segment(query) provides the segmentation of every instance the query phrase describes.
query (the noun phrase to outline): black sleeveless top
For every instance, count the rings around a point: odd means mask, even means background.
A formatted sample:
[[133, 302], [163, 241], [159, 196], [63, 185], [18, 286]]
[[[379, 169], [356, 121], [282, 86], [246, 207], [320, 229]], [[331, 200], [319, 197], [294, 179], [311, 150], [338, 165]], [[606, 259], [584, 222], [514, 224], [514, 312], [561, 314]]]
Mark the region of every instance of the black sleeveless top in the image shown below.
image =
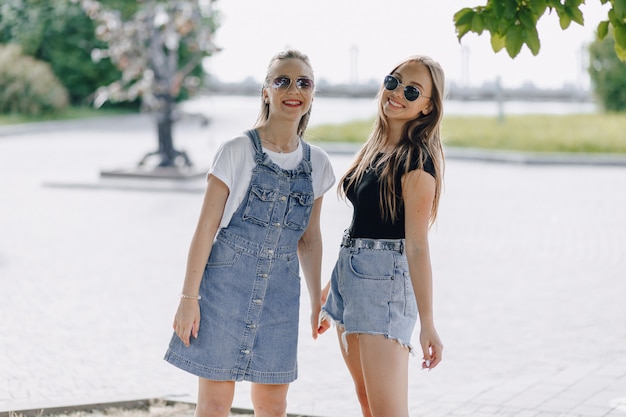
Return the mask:
[[[380, 188], [380, 172], [375, 169], [369, 169], [364, 174], [361, 181], [346, 190], [346, 196], [354, 207], [352, 221], [349, 231], [350, 238], [391, 239], [405, 239], [405, 216], [403, 200], [400, 193], [397, 197], [398, 219], [395, 223], [385, 216], [381, 210], [379, 202]], [[429, 155], [424, 163], [423, 169], [434, 177], [436, 176], [433, 162]], [[396, 190], [401, 190], [401, 179], [405, 169], [399, 169], [396, 181]], [[418, 168], [418, 155], [411, 162], [409, 172]], [[372, 166], [384, 155], [380, 152]], [[344, 181], [344, 191], [347, 185]]]

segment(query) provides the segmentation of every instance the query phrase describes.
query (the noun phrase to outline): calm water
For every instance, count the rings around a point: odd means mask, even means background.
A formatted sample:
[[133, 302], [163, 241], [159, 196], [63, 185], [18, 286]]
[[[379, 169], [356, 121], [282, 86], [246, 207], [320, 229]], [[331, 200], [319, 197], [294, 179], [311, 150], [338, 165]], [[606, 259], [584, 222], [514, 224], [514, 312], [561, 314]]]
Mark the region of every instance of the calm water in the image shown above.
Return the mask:
[[[315, 97], [310, 125], [329, 123], [338, 123], [372, 117], [376, 112], [376, 99]], [[260, 98], [248, 96], [216, 96], [197, 98], [185, 103], [183, 107], [186, 111], [206, 114], [208, 116], [218, 116], [222, 118], [242, 118], [246, 120], [255, 120], [259, 108]], [[538, 102], [508, 101], [503, 103], [503, 110], [505, 114], [573, 114], [592, 113], [597, 111], [596, 104], [587, 102]], [[445, 104], [445, 115], [471, 115], [496, 116], [500, 113], [496, 102], [464, 101], [447, 100]]]

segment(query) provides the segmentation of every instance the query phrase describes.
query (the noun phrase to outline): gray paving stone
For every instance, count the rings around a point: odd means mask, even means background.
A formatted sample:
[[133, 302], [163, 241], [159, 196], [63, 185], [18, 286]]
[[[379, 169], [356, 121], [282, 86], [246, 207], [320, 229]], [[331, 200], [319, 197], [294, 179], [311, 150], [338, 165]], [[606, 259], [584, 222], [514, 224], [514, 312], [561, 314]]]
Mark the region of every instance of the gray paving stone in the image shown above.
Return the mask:
[[[446, 346], [442, 365], [432, 372], [420, 371], [418, 357], [410, 360], [410, 404], [411, 416], [626, 417], [626, 232], [626, 169], [617, 166], [527, 165], [449, 159], [439, 220], [431, 233], [437, 327]], [[164, 182], [131, 187], [106, 185], [99, 177], [100, 170], [131, 166], [155, 146], [151, 121], [145, 116], [74, 124], [61, 124], [31, 132], [0, 134], [0, 411], [165, 397], [195, 400], [196, 379], [161, 361], [169, 337], [189, 244], [201, 202], [202, 178], [180, 185]], [[308, 334], [308, 297], [303, 296], [298, 379], [289, 389], [289, 412], [329, 417], [359, 416], [359, 409], [333, 330], [313, 342]], [[191, 125], [177, 127], [177, 142], [200, 166], [208, 166], [221, 140], [231, 137], [250, 123], [245, 120], [220, 119], [219, 113], [207, 130]], [[325, 247], [323, 266], [324, 279], [329, 278], [343, 229], [350, 222], [350, 209], [331, 192], [326, 196], [322, 216]], [[234, 406], [250, 409], [249, 384], [238, 384]], [[331, 161], [339, 176], [352, 160], [348, 153], [331, 154]]]

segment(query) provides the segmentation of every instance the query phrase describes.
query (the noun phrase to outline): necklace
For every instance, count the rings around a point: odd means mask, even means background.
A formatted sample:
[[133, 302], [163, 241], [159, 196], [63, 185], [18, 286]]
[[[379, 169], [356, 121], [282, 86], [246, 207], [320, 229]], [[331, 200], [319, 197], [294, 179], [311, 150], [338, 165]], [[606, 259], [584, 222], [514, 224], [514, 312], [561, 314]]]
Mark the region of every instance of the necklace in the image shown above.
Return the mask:
[[276, 149], [278, 153], [286, 153], [291, 152], [297, 148], [298, 141], [297, 138], [295, 142], [293, 142], [289, 143], [286, 148], [282, 148], [270, 141], [261, 138], [261, 142], [271, 145], [274, 149]]

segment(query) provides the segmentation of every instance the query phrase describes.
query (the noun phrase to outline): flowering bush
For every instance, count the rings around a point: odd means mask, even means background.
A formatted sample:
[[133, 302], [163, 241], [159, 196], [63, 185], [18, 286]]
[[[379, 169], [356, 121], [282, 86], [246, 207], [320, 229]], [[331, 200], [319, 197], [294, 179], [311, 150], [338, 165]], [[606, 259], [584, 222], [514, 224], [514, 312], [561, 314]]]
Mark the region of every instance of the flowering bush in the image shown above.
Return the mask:
[[68, 94], [66, 90], [55, 76], [48, 64], [28, 56], [24, 56], [18, 46], [9, 44], [10, 45], [0, 45], [0, 113], [15, 113], [31, 115], [39, 115], [58, 111], [68, 107]]

